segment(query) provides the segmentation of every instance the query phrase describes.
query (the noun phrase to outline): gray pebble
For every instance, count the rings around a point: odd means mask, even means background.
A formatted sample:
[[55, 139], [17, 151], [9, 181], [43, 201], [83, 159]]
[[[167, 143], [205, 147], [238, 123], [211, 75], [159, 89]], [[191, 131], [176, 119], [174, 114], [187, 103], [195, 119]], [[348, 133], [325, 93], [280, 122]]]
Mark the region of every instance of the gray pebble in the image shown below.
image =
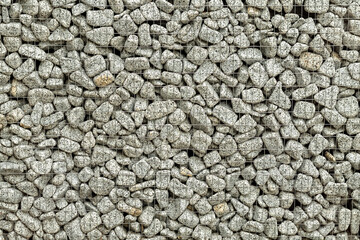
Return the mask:
[[91, 10], [86, 12], [86, 20], [89, 25], [96, 27], [100, 27], [111, 26], [113, 23], [114, 13], [112, 10], [108, 9], [104, 10]]

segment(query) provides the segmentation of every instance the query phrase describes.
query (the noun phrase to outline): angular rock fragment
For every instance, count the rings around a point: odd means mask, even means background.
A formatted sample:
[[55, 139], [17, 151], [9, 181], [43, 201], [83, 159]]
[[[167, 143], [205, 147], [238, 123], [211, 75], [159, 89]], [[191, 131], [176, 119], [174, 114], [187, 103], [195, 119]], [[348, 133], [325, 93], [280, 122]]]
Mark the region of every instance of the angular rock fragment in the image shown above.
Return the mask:
[[89, 182], [89, 186], [94, 193], [98, 195], [106, 195], [110, 193], [110, 192], [113, 188], [115, 184], [114, 182], [106, 178], [98, 177], [100, 178], [92, 177]]
[[106, 69], [106, 64], [105, 60], [102, 56], [98, 55], [94, 56], [85, 60], [84, 63], [84, 68], [86, 72], [86, 73], [89, 77], [93, 77]]
[[112, 114], [113, 110], [113, 106], [108, 102], [106, 102], [102, 104], [92, 113], [92, 116], [96, 121], [107, 122]]
[[310, 71], [315, 71], [319, 69], [320, 68], [323, 61], [323, 59], [321, 55], [318, 55], [313, 53], [307, 52], [303, 52], [305, 53], [302, 53], [299, 59], [299, 66], [303, 68]]
[[166, 100], [168, 101], [161, 101], [155, 102], [149, 105], [145, 113], [145, 117], [150, 120], [158, 119], [168, 115], [176, 110], [176, 104], [175, 102], [171, 100]]
[[132, 58], [126, 58], [125, 61], [125, 69], [129, 71], [133, 71], [144, 70], [150, 68], [149, 62], [147, 58], [143, 57], [134, 57]]
[[193, 135], [191, 139], [191, 146], [196, 150], [202, 153], [205, 153], [210, 145], [212, 140], [210, 136], [206, 134], [202, 131], [201, 130], [197, 130]]
[[220, 42], [223, 38], [222, 34], [210, 28], [205, 25], [203, 25], [201, 29], [199, 34], [199, 38], [212, 44], [216, 44]]
[[214, 64], [209, 61], [205, 61], [196, 71], [193, 76], [194, 81], [199, 84], [205, 81], [215, 70], [215, 68]]
[[126, 14], [120, 19], [113, 24], [114, 29], [121, 35], [119, 36], [128, 36], [136, 32], [138, 27], [136, 25], [130, 16]]
[[306, 11], [310, 13], [325, 13], [329, 8], [329, 0], [322, 0], [318, 1], [314, 0], [305, 0], [304, 5], [305, 12]]
[[0, 200], [1, 202], [12, 203], [20, 203], [23, 196], [23, 194], [18, 190], [11, 188], [1, 188], [0, 191]]
[[110, 42], [114, 35], [114, 29], [111, 27], [99, 27], [101, 28], [96, 28], [92, 30], [87, 32], [86, 35], [87, 39], [88, 39], [96, 44], [100, 45], [101, 46], [106, 46], [110, 44]]
[[210, 120], [203, 108], [198, 105], [196, 105], [194, 104], [189, 113], [191, 123], [192, 123], [194, 128], [197, 129], [204, 131], [206, 133], [211, 135], [213, 133], [214, 129]]
[[331, 109], [335, 107], [338, 93], [339, 93], [339, 88], [336, 86], [332, 86], [328, 88], [318, 92], [318, 93], [314, 95], [314, 100], [318, 103], [326, 107]]
[[114, 12], [112, 10], [108, 9], [104, 10], [91, 10], [86, 12], [86, 22], [90, 25], [96, 27], [100, 27], [111, 26], [113, 23], [114, 16]]
[[249, 76], [252, 81], [257, 88], [262, 88], [265, 84], [266, 82], [269, 78], [264, 67], [258, 62], [255, 63], [249, 67]]
[[130, 73], [126, 78], [123, 84], [124, 88], [131, 92], [131, 93], [136, 94], [140, 91], [144, 83], [144, 82], [143, 78], [139, 75], [134, 73]]
[[96, 145], [93, 150], [92, 158], [92, 162], [95, 164], [98, 164], [103, 163], [111, 159], [112, 159], [116, 156], [116, 152], [110, 149], [105, 146], [100, 146]]
[[44, 61], [46, 59], [46, 55], [45, 51], [44, 51], [37, 47], [29, 44], [22, 44], [18, 51], [19, 53], [20, 54], [27, 57], [31, 57], [32, 58], [40, 61]]
[[297, 101], [294, 107], [294, 111], [293, 113], [295, 117], [306, 119], [310, 119], [314, 116], [315, 112], [315, 105], [311, 103], [303, 101], [299, 101], [298, 103]]
[[216, 117], [223, 122], [228, 125], [233, 126], [237, 120], [238, 118], [236, 114], [230, 109], [225, 106], [220, 105], [216, 105], [213, 111], [214, 116]]
[[97, 87], [105, 87], [110, 84], [114, 81], [114, 77], [111, 73], [110, 71], [105, 71], [100, 74], [94, 77], [94, 82]]
[[278, 82], [275, 87], [272, 93], [269, 98], [269, 101], [274, 104], [284, 109], [289, 109], [291, 106], [291, 102], [289, 98], [283, 91], [281, 82]]

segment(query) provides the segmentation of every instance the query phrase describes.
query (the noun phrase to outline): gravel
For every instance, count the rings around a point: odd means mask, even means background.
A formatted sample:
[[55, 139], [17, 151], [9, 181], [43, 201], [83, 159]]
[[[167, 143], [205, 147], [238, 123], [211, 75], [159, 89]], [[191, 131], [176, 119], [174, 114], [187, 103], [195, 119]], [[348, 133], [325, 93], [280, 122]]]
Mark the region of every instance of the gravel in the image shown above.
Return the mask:
[[139, 1], [125, 0], [24, 0], [20, 1], [0, 0], [1, 9], [0, 28], [0, 182], [0, 239], [128, 239], [132, 240], [199, 239], [358, 239], [360, 218], [360, 120], [359, 116], [360, 62], [360, 11], [359, 0], [210, 0]]

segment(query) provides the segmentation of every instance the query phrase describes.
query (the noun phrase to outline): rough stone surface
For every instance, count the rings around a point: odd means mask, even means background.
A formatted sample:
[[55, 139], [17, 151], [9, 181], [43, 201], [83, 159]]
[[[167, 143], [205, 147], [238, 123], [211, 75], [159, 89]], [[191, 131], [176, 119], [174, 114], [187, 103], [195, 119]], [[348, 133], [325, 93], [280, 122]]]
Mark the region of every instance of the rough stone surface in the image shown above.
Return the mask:
[[360, 0], [354, 0], [122, 0], [0, 0], [0, 239], [93, 240], [139, 240], [192, 239], [196, 240], [281, 239], [359, 239], [360, 207], [360, 120], [359, 116], [360, 82]]

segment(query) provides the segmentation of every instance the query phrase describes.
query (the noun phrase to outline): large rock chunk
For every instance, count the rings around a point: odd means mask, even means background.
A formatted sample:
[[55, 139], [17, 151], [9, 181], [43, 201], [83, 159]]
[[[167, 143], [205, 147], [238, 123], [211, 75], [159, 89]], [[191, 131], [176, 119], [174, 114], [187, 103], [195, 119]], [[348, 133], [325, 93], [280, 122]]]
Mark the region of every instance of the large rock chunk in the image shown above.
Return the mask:
[[250, 79], [251, 79], [255, 87], [260, 88], [262, 88], [265, 84], [269, 78], [269, 77], [264, 67], [258, 61], [250, 66], [248, 70]]
[[269, 102], [278, 106], [284, 109], [290, 109], [291, 107], [291, 101], [289, 97], [283, 92], [282, 87], [282, 83], [280, 82], [278, 82], [275, 87], [272, 93], [269, 98]]
[[102, 221], [98, 213], [96, 212], [89, 212], [82, 218], [80, 224], [81, 230], [85, 233], [87, 233], [94, 229], [102, 223]]
[[279, 133], [277, 132], [266, 132], [262, 134], [262, 139], [266, 147], [270, 154], [279, 155], [284, 152], [284, 144], [282, 139]]
[[304, 5], [305, 12], [306, 11], [310, 13], [324, 13], [328, 11], [329, 7], [329, 0], [305, 0]]
[[300, 67], [310, 71], [315, 71], [319, 69], [320, 68], [323, 61], [323, 59], [321, 55], [316, 54], [309, 52], [305, 52], [300, 55], [299, 62]]
[[203, 132], [204, 131], [198, 130], [193, 133], [191, 140], [191, 145], [193, 148], [201, 153], [206, 153], [206, 152], [212, 141], [212, 138], [208, 135]]
[[93, 150], [92, 157], [92, 163], [95, 164], [100, 164], [112, 159], [115, 158], [116, 154], [116, 152], [112, 150], [105, 146], [96, 145]]
[[122, 170], [120, 171], [119, 172], [118, 177], [116, 181], [116, 185], [123, 186], [130, 186], [136, 184], [136, 175], [134, 173], [127, 170]]
[[211, 84], [206, 81], [201, 84], [197, 86], [197, 89], [202, 97], [203, 97], [207, 104], [210, 108], [214, 107], [220, 100], [220, 99], [218, 95]]
[[66, 138], [60, 138], [59, 142], [58, 140], [58, 145], [59, 149], [68, 153], [72, 153], [78, 151], [80, 148], [80, 144], [76, 142]]
[[204, 48], [198, 46], [194, 46], [187, 54], [187, 59], [191, 62], [197, 65], [201, 65], [204, 62], [208, 55], [208, 50], [207, 50]]
[[25, 44], [21, 45], [18, 51], [19, 53], [20, 54], [27, 57], [35, 59], [40, 61], [44, 61], [46, 59], [46, 55], [45, 51], [33, 45], [28, 44]]
[[190, 119], [191, 123], [195, 129], [197, 129], [201, 130], [210, 135], [213, 133], [214, 129], [211, 122], [209, 118], [206, 114], [204, 109], [198, 105], [194, 104], [190, 112]]
[[61, 8], [56, 8], [52, 11], [52, 15], [64, 28], [68, 28], [70, 27], [71, 19], [71, 12], [68, 10]]
[[144, 83], [144, 80], [139, 74], [133, 73], [128, 74], [128, 75], [123, 83], [124, 88], [131, 92], [131, 93], [136, 94], [140, 91]]
[[95, 43], [101, 46], [105, 46], [109, 45], [110, 42], [114, 35], [114, 29], [111, 27], [99, 27], [101, 28], [96, 28], [86, 33], [86, 38]]
[[160, 12], [158, 8], [154, 2], [151, 2], [141, 6], [140, 9], [140, 10], [142, 14], [145, 18], [146, 20], [151, 21], [156, 21], [160, 20], [161, 16], [160, 17]]
[[69, 58], [63, 57], [60, 62], [61, 66], [61, 68], [62, 72], [66, 74], [71, 73], [73, 72], [81, 69], [81, 62], [77, 59], [73, 58]]
[[136, 32], [138, 28], [137, 26], [132, 19], [128, 14], [126, 14], [119, 20], [115, 22], [114, 22], [113, 26], [120, 36], [128, 36], [135, 33]]
[[2, 36], [7, 37], [13, 37], [20, 36], [22, 31], [21, 30], [21, 23], [11, 22], [13, 23], [1, 23], [0, 26], [0, 31]]
[[269, 0], [246, 0], [246, 4], [253, 7], [262, 9], [265, 8], [266, 8], [268, 1]]
[[346, 123], [347, 119], [340, 114], [339, 113], [339, 112], [334, 109], [331, 109], [325, 108], [321, 110], [321, 113], [326, 120], [335, 128], [337, 129], [341, 127]]
[[294, 188], [296, 191], [303, 192], [309, 192], [311, 189], [312, 184], [313, 180], [314, 179], [310, 176], [305, 175], [300, 173], [301, 174], [298, 174], [296, 179], [295, 182]]
[[298, 228], [296, 226], [292, 221], [286, 220], [287, 221], [283, 221], [279, 226], [278, 229], [281, 234], [288, 235], [294, 235], [298, 232]]
[[74, 39], [74, 37], [70, 32], [70, 31], [65, 28], [64, 28], [60, 26], [56, 30], [52, 32], [48, 39], [48, 40], [52, 42], [63, 41], [70, 41]]
[[24, 172], [26, 170], [26, 166], [21, 164], [10, 162], [0, 162], [0, 174], [14, 174]]
[[328, 108], [332, 109], [334, 108], [336, 104], [337, 98], [339, 92], [339, 88], [336, 86], [332, 86], [320, 91], [316, 94], [314, 96], [314, 100], [321, 105], [322, 105]]
[[203, 24], [199, 34], [199, 38], [203, 40], [212, 44], [216, 44], [220, 42], [223, 38], [223, 36], [221, 33], [210, 28], [204, 24]]
[[353, 79], [350, 74], [348, 70], [348, 68], [344, 67], [336, 70], [336, 73], [333, 79], [332, 78], [332, 83], [333, 85], [337, 85], [338, 87], [342, 87], [354, 89], [360, 89], [360, 81]]
[[227, 135], [222, 141], [219, 146], [219, 154], [224, 157], [230, 156], [236, 152], [237, 150], [237, 145], [234, 139], [234, 138], [229, 135]]
[[244, 49], [240, 49], [238, 52], [238, 54], [241, 60], [245, 62], [250, 65], [251, 64], [253, 64], [257, 62], [261, 62], [263, 60], [263, 56], [261, 50], [257, 48], [246, 48]]
[[30, 157], [34, 155], [34, 146], [30, 145], [18, 145], [14, 147], [14, 152], [13, 150], [14, 156], [18, 159], [24, 159]]
[[324, 188], [324, 193], [329, 196], [345, 197], [348, 196], [347, 184], [345, 183], [340, 183], [328, 182]]
[[185, 210], [183, 214], [179, 217], [178, 221], [188, 227], [193, 228], [195, 228], [199, 222], [199, 218], [198, 217], [194, 212], [189, 210]]
[[168, 115], [175, 111], [177, 106], [175, 102], [171, 100], [166, 100], [168, 101], [158, 101], [151, 103], [148, 107], [145, 112], [145, 117], [150, 120], [158, 119]]
[[256, 127], [257, 123], [256, 122], [249, 114], [245, 114], [235, 123], [234, 127], [237, 131], [241, 133], [245, 133], [251, 130]]
[[186, 199], [190, 199], [191, 198], [193, 194], [193, 190], [186, 185], [180, 182], [178, 179], [174, 178], [170, 181], [168, 189], [176, 196], [180, 198]]
[[72, 221], [64, 226], [64, 229], [68, 238], [71, 240], [73, 240], [84, 239], [85, 235], [82, 231], [80, 227], [80, 218], [76, 218], [76, 219]]
[[29, 214], [25, 212], [21, 211], [18, 211], [16, 215], [24, 225], [32, 231], [36, 231], [41, 227], [41, 223], [38, 219], [33, 217]]
[[113, 112], [113, 107], [109, 102], [105, 102], [99, 106], [92, 114], [92, 116], [96, 121], [105, 122], [109, 121], [110, 118]]
[[356, 80], [360, 81], [360, 63], [353, 63], [348, 65], [348, 70], [352, 78]]
[[33, 59], [29, 58], [24, 62], [14, 71], [13, 72], [13, 77], [18, 80], [22, 80], [23, 79], [27, 76], [34, 71], [35, 67], [35, 62]]
[[357, 116], [359, 112], [359, 104], [357, 98], [353, 96], [348, 97], [339, 99], [336, 105], [336, 108], [341, 115], [347, 118], [352, 118]]
[[301, 159], [302, 156], [305, 150], [305, 148], [302, 144], [298, 142], [293, 140], [289, 140], [286, 145], [284, 150], [288, 155], [297, 160]]
[[96, 87], [94, 83], [91, 78], [89, 78], [83, 70], [79, 70], [70, 74], [70, 80], [78, 84], [86, 89], [90, 90], [94, 90]]
[[37, 88], [35, 89], [31, 89], [28, 93], [28, 100], [30, 105], [33, 106], [38, 102], [46, 103], [50, 103], [54, 100], [55, 96], [50, 90], [43, 88]]
[[210, 61], [205, 61], [196, 71], [193, 75], [193, 78], [195, 82], [199, 84], [205, 81], [215, 70], [215, 64]]
[[315, 156], [319, 155], [326, 147], [327, 149], [328, 144], [329, 144], [328, 140], [323, 137], [322, 135], [318, 134], [316, 134], [311, 141], [308, 148], [309, 148], [310, 153], [314, 155]]
[[94, 77], [94, 82], [97, 87], [105, 87], [109, 85], [114, 81], [114, 77], [110, 71], [107, 70]]
[[13, 203], [20, 203], [22, 199], [23, 195], [19, 190], [12, 188], [0, 188], [0, 202]]
[[104, 58], [100, 55], [96, 55], [96, 56], [91, 57], [84, 60], [84, 66], [86, 73], [89, 77], [93, 77], [99, 74], [105, 70], [106, 70], [106, 63]]
[[348, 32], [345, 32], [343, 35], [343, 45], [347, 47], [352, 50], [358, 50], [360, 45], [360, 36], [357, 36], [352, 34]]
[[130, 57], [125, 59], [125, 69], [129, 71], [136, 71], [148, 69], [150, 68], [149, 60], [145, 57]]
[[[82, 0], [80, 1], [87, 5], [93, 8], [97, 8], [102, 10], [106, 8], [107, 4], [107, 0]], [[58, 0], [54, 0], [55, 3]], [[69, 2], [66, 0], [65, 3]]]
[[105, 196], [103, 195], [108, 195], [115, 185], [115, 183], [109, 179], [102, 177], [94, 177], [90, 179], [89, 184], [90, 189], [95, 193], [95, 194]]
[[221, 105], [217, 105], [213, 110], [213, 115], [219, 119], [221, 121], [230, 126], [233, 126], [237, 120], [238, 118], [238, 116], [229, 108], [225, 106]]
[[114, 16], [114, 12], [112, 10], [108, 9], [104, 10], [99, 10], [87, 11], [86, 14], [86, 20], [89, 25], [96, 27], [102, 27], [111, 26], [113, 23]]
[[341, 46], [342, 45], [343, 37], [342, 38], [344, 31], [342, 28], [338, 28], [327, 27], [320, 29], [320, 36], [325, 40], [337, 46]]
[[314, 104], [309, 102], [301, 101], [297, 101], [294, 107], [293, 115], [296, 117], [304, 119], [310, 119], [314, 116], [316, 108]]

